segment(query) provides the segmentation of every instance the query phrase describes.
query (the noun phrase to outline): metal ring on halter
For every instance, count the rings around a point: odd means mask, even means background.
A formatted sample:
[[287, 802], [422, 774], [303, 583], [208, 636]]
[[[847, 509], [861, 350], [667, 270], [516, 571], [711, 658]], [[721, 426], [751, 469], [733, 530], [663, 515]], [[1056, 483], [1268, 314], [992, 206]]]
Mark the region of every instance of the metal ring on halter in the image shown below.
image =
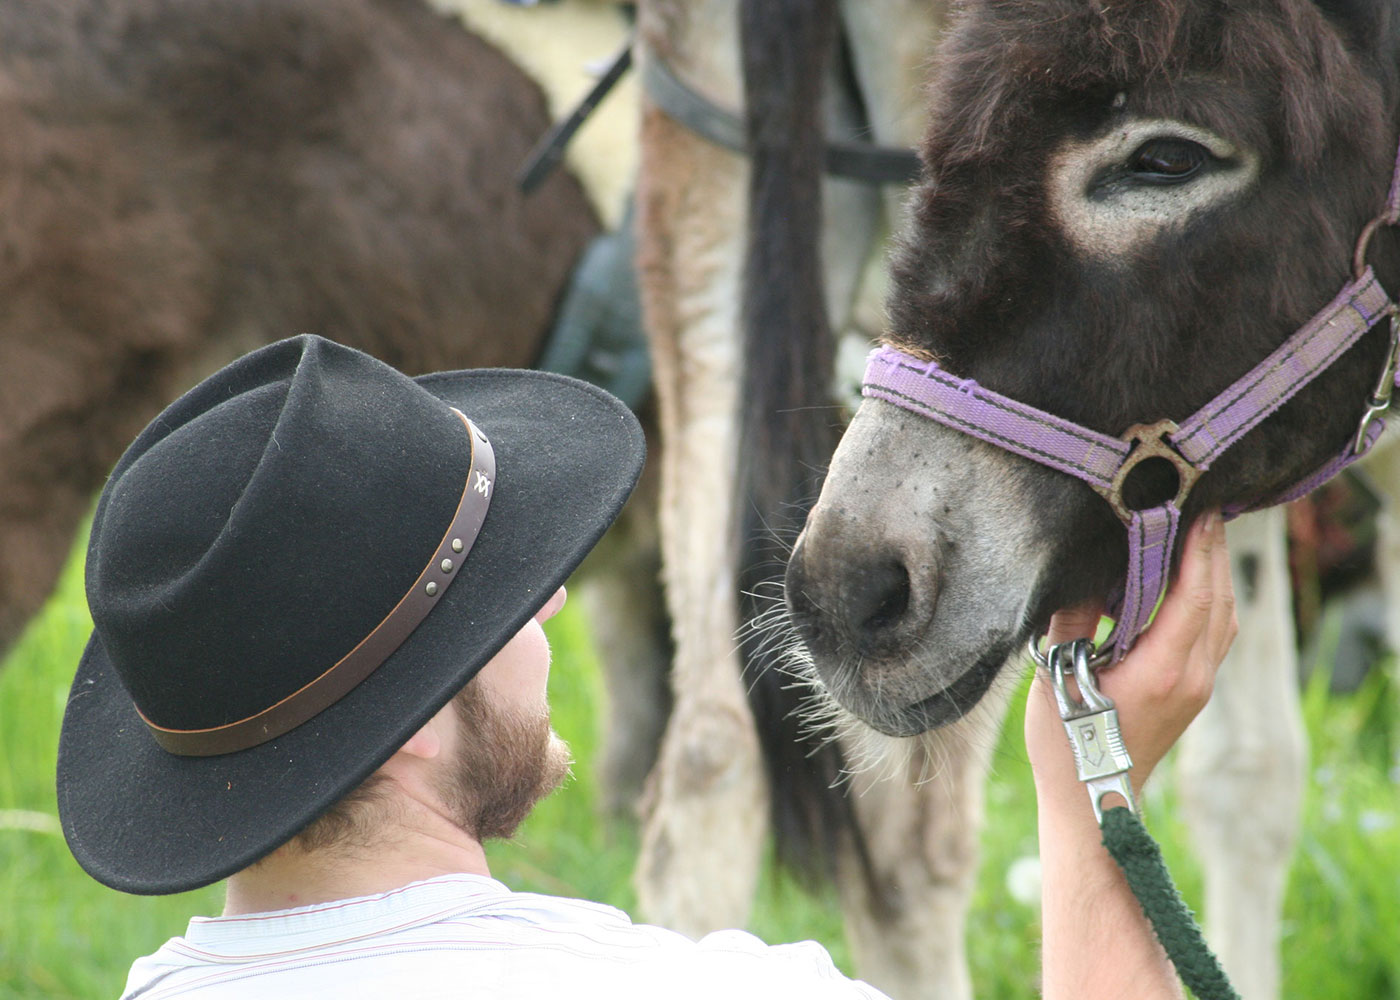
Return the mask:
[[1359, 280], [1366, 268], [1367, 264], [1366, 258], [1369, 250], [1369, 243], [1376, 232], [1382, 225], [1395, 225], [1385, 212], [1372, 219], [1366, 224], [1358, 238], [1354, 249], [1352, 274], [1353, 280]]
[[[1092, 670], [1097, 670], [1111, 664], [1113, 657], [1113, 648], [1110, 643], [1101, 651], [1097, 651], [1094, 643], [1090, 640], [1083, 640], [1087, 645], [1087, 667]], [[1028, 641], [1028, 653], [1040, 669], [1050, 670], [1050, 665], [1048, 654], [1039, 649], [1040, 636], [1032, 635]]]
[[1202, 473], [1174, 448], [1169, 437], [1178, 432], [1179, 426], [1168, 419], [1149, 424], [1134, 424], [1121, 435], [1121, 440], [1133, 446], [1107, 487], [1101, 487], [1092, 482], [1088, 484], [1108, 502], [1116, 515], [1126, 524], [1131, 523], [1135, 511], [1127, 507], [1122, 498], [1122, 489], [1128, 474], [1142, 462], [1154, 458], [1166, 460], [1174, 467], [1178, 481], [1174, 502], [1178, 510], [1182, 509], [1187, 497]]

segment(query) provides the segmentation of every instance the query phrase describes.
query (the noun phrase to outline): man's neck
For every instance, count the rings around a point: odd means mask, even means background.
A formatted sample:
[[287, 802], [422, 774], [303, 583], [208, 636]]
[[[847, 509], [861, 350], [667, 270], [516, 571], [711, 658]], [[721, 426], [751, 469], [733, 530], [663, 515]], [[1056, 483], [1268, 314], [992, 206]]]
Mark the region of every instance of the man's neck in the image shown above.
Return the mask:
[[228, 879], [224, 916], [286, 909], [381, 893], [415, 882], [445, 874], [466, 873], [490, 876], [485, 853], [479, 841], [438, 813], [411, 802], [396, 823], [384, 825], [372, 842], [338, 845], [316, 850], [304, 850], [294, 841]]

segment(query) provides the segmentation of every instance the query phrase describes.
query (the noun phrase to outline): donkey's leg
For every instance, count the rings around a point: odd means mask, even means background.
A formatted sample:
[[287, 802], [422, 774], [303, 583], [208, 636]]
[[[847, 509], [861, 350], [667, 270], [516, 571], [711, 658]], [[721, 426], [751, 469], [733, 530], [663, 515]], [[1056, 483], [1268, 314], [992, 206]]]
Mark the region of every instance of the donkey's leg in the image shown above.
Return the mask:
[[[746, 923], [768, 826], [768, 798], [754, 725], [743, 689], [737, 655], [732, 503], [734, 494], [741, 353], [738, 310], [748, 168], [742, 159], [703, 141], [644, 101], [637, 199], [639, 272], [662, 434], [660, 504], [663, 574], [676, 649], [672, 678], [675, 704], [643, 809], [643, 832], [637, 879], [640, 908], [648, 919], [693, 934]], [[641, 60], [658, 53], [693, 86], [733, 108], [740, 107], [737, 26], [732, 0], [650, 0], [637, 10]]]
[[1377, 515], [1377, 536], [1376, 569], [1385, 598], [1385, 637], [1387, 645], [1392, 651], [1400, 651], [1400, 435], [1383, 434], [1365, 460], [1365, 471], [1384, 501]]
[[[639, 263], [661, 423], [661, 523], [663, 566], [676, 650], [673, 672], [674, 708], [646, 804], [638, 879], [639, 899], [647, 917], [692, 933], [745, 923], [767, 831], [768, 798], [752, 718], [742, 685], [737, 647], [735, 479], [742, 339], [739, 319], [740, 275], [746, 236], [747, 163], [699, 139], [644, 102], [638, 196]], [[660, 53], [675, 73], [711, 100], [736, 112], [740, 107], [736, 0], [652, 0], [638, 8], [642, 60]], [[868, 248], [873, 209], [867, 188], [832, 182], [823, 191], [828, 230], [844, 237], [825, 241], [828, 307], [841, 315], [848, 311], [856, 276]]]
[[[134, 436], [162, 399], [162, 387], [151, 388], [148, 401], [135, 391], [119, 391], [112, 370], [124, 371], [122, 344], [91, 345], [65, 331], [33, 329], [14, 337], [0, 333], [0, 661], [53, 589], [72, 546], [78, 526], [91, 507], [93, 493], [128, 438]], [[108, 428], [115, 422], [128, 437], [118, 440]]]
[[1213, 698], [1182, 739], [1177, 765], [1181, 802], [1205, 870], [1207, 937], [1244, 1000], [1269, 1000], [1278, 996], [1280, 921], [1288, 868], [1297, 838], [1307, 750], [1299, 703], [1297, 662], [1282, 507], [1243, 517], [1229, 528], [1240, 632], [1217, 680]]
[[965, 944], [965, 918], [975, 878], [985, 776], [1012, 685], [996, 685], [971, 714], [955, 724], [914, 739], [898, 740], [862, 735], [846, 739], [857, 769], [852, 780], [854, 800], [865, 833], [869, 870], [852, 851], [841, 860], [840, 883], [847, 935], [859, 976], [899, 1000], [945, 1000], [972, 996]]

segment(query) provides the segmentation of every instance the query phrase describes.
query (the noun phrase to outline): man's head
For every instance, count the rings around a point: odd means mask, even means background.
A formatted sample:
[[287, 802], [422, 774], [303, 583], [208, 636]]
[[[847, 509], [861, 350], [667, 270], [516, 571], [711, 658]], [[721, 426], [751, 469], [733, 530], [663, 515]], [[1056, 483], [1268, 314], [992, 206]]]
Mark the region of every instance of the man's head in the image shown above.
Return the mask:
[[380, 767], [463, 688], [492, 688], [484, 666], [510, 645], [533, 642], [531, 622], [615, 517], [640, 468], [644, 448], [635, 421], [620, 403], [588, 385], [539, 373], [491, 370], [407, 378], [369, 357], [317, 338], [301, 337], [257, 351], [202, 382], [153, 421], [119, 461], [97, 506], [89, 550], [86, 585], [96, 627], [75, 679], [60, 738], [59, 809], [72, 852], [94, 877], [119, 889], [145, 893], [180, 891], [217, 880], [268, 854]]
[[[418, 734], [398, 753], [406, 757], [428, 756], [429, 785], [443, 813], [455, 825], [479, 842], [512, 837], [535, 804], [563, 783], [571, 764], [568, 747], [551, 728], [546, 692], [550, 653], [541, 625], [561, 609], [566, 595], [562, 588], [429, 723], [437, 729], [430, 742]], [[396, 772], [387, 767], [371, 775], [293, 839], [293, 847], [304, 852], [346, 849], [357, 851], [372, 850], [401, 820], [403, 790], [396, 788]]]
[[451, 748], [439, 788], [458, 825], [479, 841], [511, 837], [536, 803], [560, 785], [567, 775], [571, 762], [568, 747], [551, 728], [545, 688], [551, 659], [541, 625], [564, 605], [563, 588], [535, 615], [451, 702], [458, 742]]

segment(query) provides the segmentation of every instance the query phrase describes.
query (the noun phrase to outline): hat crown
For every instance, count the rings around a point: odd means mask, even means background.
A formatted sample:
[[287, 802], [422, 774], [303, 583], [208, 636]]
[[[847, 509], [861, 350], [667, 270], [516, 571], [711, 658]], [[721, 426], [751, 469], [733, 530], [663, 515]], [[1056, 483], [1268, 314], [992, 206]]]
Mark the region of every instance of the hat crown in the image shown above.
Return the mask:
[[447, 404], [405, 376], [364, 354], [311, 335], [269, 346], [231, 365], [171, 405], [139, 436], [120, 461], [99, 502], [88, 551], [87, 588], [95, 629], [138, 710], [153, 724], [172, 729], [209, 729], [255, 715], [297, 691], [329, 669], [377, 626], [414, 584], [451, 521], [466, 482], [472, 447], [463, 425]]

